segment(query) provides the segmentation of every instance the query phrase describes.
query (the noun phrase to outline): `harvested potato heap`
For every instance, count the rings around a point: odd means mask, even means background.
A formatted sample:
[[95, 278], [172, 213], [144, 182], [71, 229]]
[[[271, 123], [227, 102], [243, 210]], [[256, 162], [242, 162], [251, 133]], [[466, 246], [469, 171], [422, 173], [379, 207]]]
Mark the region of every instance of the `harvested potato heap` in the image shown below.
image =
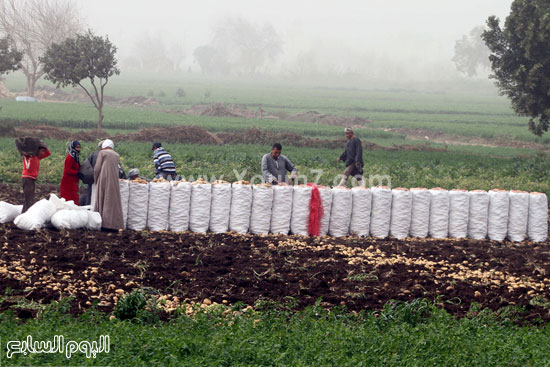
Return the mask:
[[162, 177], [160, 178], [155, 178], [150, 182], [155, 183], [164, 183], [169, 182], [169, 181]]
[[145, 179], [139, 178], [137, 178], [133, 180], [129, 180], [134, 183], [144, 184], [148, 184], [148, 183]]

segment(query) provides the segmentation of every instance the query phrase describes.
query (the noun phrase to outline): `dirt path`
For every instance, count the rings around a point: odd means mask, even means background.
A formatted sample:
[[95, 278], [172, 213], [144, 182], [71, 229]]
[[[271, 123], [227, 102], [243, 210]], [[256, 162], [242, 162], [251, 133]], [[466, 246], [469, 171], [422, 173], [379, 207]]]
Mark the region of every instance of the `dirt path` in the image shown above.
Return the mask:
[[406, 139], [411, 140], [423, 140], [427, 142], [432, 142], [450, 145], [463, 145], [476, 146], [521, 148], [545, 151], [550, 151], [550, 146], [542, 144], [511, 139], [503, 137], [492, 139], [487, 139], [479, 137], [471, 137], [449, 134], [439, 131], [417, 129], [399, 128], [379, 128], [378, 130], [397, 133], [406, 135]]

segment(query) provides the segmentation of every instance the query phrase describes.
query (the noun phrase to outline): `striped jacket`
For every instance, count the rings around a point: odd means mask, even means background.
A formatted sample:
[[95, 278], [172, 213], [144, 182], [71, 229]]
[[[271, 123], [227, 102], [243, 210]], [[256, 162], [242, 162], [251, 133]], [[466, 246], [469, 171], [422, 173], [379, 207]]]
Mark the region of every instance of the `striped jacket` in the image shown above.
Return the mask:
[[163, 149], [165, 148], [160, 147], [154, 151], [154, 156], [155, 174], [159, 174], [160, 172], [171, 173], [176, 173], [176, 168], [173, 160], [170, 154]]

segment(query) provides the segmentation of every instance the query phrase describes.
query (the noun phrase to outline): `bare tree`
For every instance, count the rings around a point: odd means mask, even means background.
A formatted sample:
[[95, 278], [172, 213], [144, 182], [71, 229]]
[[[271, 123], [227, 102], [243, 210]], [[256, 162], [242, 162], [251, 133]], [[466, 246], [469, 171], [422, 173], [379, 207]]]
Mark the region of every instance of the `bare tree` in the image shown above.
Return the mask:
[[34, 95], [35, 84], [44, 74], [43, 66], [39, 58], [48, 48], [52, 43], [59, 43], [82, 30], [81, 20], [75, 4], [69, 1], [61, 0], [0, 0], [0, 32], [14, 40], [16, 46], [23, 54], [23, 59], [21, 63], [21, 68], [27, 79], [27, 92], [30, 96]]
[[227, 61], [231, 68], [232, 72], [238, 75], [251, 75], [264, 72], [268, 63], [274, 61], [282, 52], [282, 41], [280, 36], [272, 25], [268, 23], [261, 25], [255, 24], [241, 17], [226, 17], [219, 22], [213, 29], [213, 39], [211, 44]]

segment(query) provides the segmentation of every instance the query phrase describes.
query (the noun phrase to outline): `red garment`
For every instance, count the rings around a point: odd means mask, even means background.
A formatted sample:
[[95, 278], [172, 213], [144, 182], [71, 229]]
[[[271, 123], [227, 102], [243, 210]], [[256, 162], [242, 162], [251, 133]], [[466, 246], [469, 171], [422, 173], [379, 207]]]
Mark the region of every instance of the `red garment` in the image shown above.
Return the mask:
[[320, 193], [319, 189], [317, 185], [313, 183], [308, 183], [307, 185], [312, 187], [312, 193], [309, 205], [310, 212], [309, 216], [308, 231], [309, 235], [318, 236], [320, 235], [321, 220], [324, 214], [324, 210]]
[[73, 200], [76, 205], [79, 205], [79, 196], [78, 192], [79, 186], [78, 187], [79, 180], [78, 176], [80, 164], [76, 162], [74, 158], [69, 154], [66, 157], [63, 175], [60, 186], [60, 196], [68, 201]]
[[30, 178], [36, 180], [39, 173], [40, 165], [40, 160], [47, 157], [51, 154], [47, 147], [45, 153], [41, 156], [27, 156], [23, 155], [23, 167], [22, 178]]

